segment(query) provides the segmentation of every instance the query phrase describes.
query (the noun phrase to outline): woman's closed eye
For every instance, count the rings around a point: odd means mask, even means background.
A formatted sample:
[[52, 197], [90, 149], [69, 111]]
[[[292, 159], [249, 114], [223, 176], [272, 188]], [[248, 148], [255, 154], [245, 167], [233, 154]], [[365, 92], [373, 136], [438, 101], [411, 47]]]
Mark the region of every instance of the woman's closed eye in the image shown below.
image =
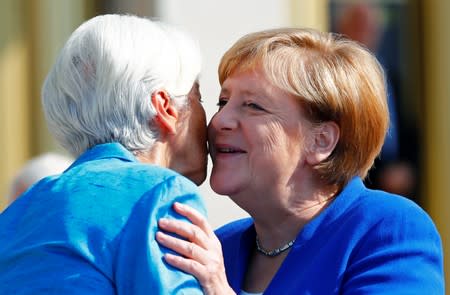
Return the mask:
[[228, 99], [223, 98], [219, 98], [219, 100], [217, 104], [217, 105], [219, 108], [220, 109], [225, 106], [228, 101]]
[[246, 102], [245, 105], [246, 106], [252, 109], [256, 110], [265, 111], [265, 109], [259, 105], [253, 102]]

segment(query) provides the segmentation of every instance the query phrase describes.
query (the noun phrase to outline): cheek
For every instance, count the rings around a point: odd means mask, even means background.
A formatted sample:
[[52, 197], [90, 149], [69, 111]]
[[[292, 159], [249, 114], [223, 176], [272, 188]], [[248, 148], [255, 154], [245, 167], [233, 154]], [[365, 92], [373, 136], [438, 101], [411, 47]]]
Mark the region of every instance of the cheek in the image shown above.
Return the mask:
[[201, 137], [202, 139], [206, 140], [207, 135], [207, 131], [206, 120], [204, 119], [202, 120], [197, 125], [197, 132]]
[[205, 129], [207, 124], [206, 119], [206, 113], [203, 107], [204, 106], [199, 105], [199, 112], [198, 112], [201, 118], [201, 120], [204, 127], [205, 125]]
[[287, 148], [286, 147], [290, 145], [293, 138], [287, 133], [285, 128], [278, 122], [272, 122], [268, 123], [261, 128], [260, 133], [266, 135], [261, 137], [261, 142], [256, 143], [263, 148], [263, 153], [278, 153], [282, 150]]
[[195, 114], [191, 120], [190, 125], [194, 127], [196, 132], [202, 139], [206, 139], [207, 130], [206, 119], [206, 115], [202, 107], [200, 107], [200, 108], [196, 110]]
[[213, 120], [212, 118], [207, 127], [208, 142], [209, 141], [213, 141], [213, 140], [215, 137], [215, 129], [212, 123], [212, 119]]

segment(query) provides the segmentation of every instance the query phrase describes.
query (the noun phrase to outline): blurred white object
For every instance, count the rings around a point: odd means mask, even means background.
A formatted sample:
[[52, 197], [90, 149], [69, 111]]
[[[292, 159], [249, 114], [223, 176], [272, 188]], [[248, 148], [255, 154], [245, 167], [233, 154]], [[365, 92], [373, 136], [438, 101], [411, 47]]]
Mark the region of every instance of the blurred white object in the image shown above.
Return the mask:
[[62, 173], [65, 170], [72, 164], [73, 160], [72, 158], [56, 153], [45, 153], [29, 160], [20, 170], [14, 178], [10, 187], [10, 192], [8, 196], [8, 203], [12, 203], [14, 201], [33, 184], [43, 178], [48, 176]]

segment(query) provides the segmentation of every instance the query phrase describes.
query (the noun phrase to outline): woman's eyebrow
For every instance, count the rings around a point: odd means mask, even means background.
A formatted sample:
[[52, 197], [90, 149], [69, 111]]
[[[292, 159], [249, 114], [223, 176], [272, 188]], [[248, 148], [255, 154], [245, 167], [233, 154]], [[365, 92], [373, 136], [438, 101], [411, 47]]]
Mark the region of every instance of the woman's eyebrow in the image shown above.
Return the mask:
[[220, 92], [219, 95], [220, 96], [224, 95], [228, 95], [229, 94], [229, 90], [227, 88], [223, 87], [222, 87]]

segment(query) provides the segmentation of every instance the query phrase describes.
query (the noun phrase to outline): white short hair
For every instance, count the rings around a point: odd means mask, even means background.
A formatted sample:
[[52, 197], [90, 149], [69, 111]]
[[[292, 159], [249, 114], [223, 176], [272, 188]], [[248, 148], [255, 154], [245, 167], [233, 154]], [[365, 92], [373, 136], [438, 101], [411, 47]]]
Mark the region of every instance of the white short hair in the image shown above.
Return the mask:
[[95, 17], [87, 21], [74, 31], [60, 53], [45, 81], [42, 91], [43, 108], [50, 131], [60, 144], [76, 157], [96, 144], [111, 142], [119, 142], [132, 152], [148, 150], [158, 137], [158, 128], [152, 121], [155, 111], [151, 102], [151, 94], [158, 89], [164, 89], [175, 99], [179, 100], [175, 105], [180, 106], [185, 104], [187, 100], [186, 96], [199, 76], [201, 65], [200, 51], [197, 43], [179, 29], [169, 25], [130, 15], [105, 15]]

